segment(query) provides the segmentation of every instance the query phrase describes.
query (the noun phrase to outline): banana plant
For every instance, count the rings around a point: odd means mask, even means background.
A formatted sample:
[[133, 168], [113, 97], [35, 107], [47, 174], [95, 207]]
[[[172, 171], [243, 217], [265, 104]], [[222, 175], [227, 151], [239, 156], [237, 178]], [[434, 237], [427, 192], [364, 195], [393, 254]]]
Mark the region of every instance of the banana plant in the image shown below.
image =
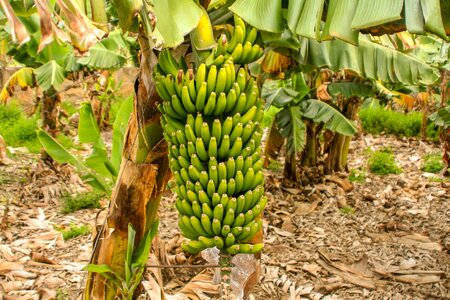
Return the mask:
[[[329, 103], [316, 99], [316, 88], [310, 88], [307, 84], [303, 73], [299, 72], [297, 73], [292, 73], [289, 79], [283, 80], [269, 81], [264, 85], [263, 96], [266, 100], [266, 105], [271, 105], [280, 109], [276, 115], [269, 136], [268, 143], [270, 144], [270, 134], [276, 134], [271, 131], [278, 130], [282, 137], [286, 138], [286, 153], [285, 176], [291, 179], [296, 179], [295, 164], [297, 154], [301, 154], [303, 164], [307, 164], [311, 166], [315, 166], [317, 162], [318, 138], [322, 129], [337, 133], [346, 136], [352, 136], [357, 132], [356, 127], [353, 121], [348, 119], [338, 110]], [[332, 89], [334, 88], [337, 92], [341, 92], [342, 88], [333, 85]], [[366, 89], [366, 86], [358, 88]]]
[[[53, 136], [59, 131], [59, 107], [62, 100], [59, 92], [66, 77], [84, 68], [90, 68], [114, 70], [123, 66], [127, 63], [129, 52], [129, 42], [120, 31], [112, 31], [105, 37], [108, 28], [105, 17], [107, 12], [102, 9], [104, 1], [93, 1], [92, 11], [96, 12], [91, 22], [77, 5], [68, 0], [62, 0], [49, 3], [43, 0], [39, 0], [32, 2], [16, 2], [12, 5], [6, 0], [1, 2], [3, 9], [8, 12], [5, 16], [17, 31], [19, 27], [21, 32], [26, 33], [27, 38], [17, 39], [21, 43], [10, 49], [8, 53], [13, 59], [26, 67], [17, 71], [3, 87], [0, 96], [0, 101], [5, 103], [12, 96], [12, 92], [15, 86], [23, 88], [38, 87], [42, 90], [43, 94], [39, 102], [41, 103], [42, 127]], [[58, 8], [61, 16], [66, 23], [55, 24], [55, 12]], [[4, 26], [2, 29], [7, 33], [13, 33], [13, 29]], [[78, 56], [78, 53], [88, 52], [82, 56]], [[97, 22], [98, 29], [92, 21]]]
[[38, 138], [44, 149], [54, 160], [60, 163], [67, 163], [73, 166], [80, 174], [83, 180], [94, 188], [109, 194], [116, 180], [119, 170], [125, 132], [124, 128], [128, 122], [132, 108], [132, 98], [127, 98], [121, 105], [117, 114], [113, 127], [113, 140], [111, 154], [110, 158], [95, 118], [92, 108], [91, 103], [87, 102], [82, 104], [79, 111], [80, 118], [78, 128], [78, 136], [81, 144], [89, 144], [92, 148], [92, 152], [85, 160], [72, 154], [66, 149], [54, 138], [41, 128], [37, 133]]

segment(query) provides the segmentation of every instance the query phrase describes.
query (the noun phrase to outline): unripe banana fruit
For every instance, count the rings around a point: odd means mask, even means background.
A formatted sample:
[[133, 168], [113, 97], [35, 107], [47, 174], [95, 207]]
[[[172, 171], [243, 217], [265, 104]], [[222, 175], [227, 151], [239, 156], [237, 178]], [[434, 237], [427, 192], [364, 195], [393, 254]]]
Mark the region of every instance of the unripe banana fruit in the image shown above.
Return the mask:
[[244, 67], [236, 68], [234, 64], [247, 64], [256, 60], [262, 55], [263, 51], [255, 42], [258, 34], [257, 30], [245, 24], [239, 17], [235, 17], [235, 26], [232, 35], [220, 35], [217, 47], [211, 50], [211, 56], [194, 70], [180, 67], [169, 51], [163, 50], [160, 54], [154, 76], [156, 90], [162, 101], [158, 107], [162, 113], [161, 121], [165, 138], [169, 144], [169, 164], [176, 181], [176, 189], [177, 197], [175, 206], [179, 213], [179, 227], [183, 236], [190, 240], [181, 244], [184, 250], [193, 253], [215, 246], [223, 252], [231, 254], [244, 253], [256, 253], [262, 250], [262, 244], [252, 245], [248, 243], [262, 228], [260, 216], [267, 202], [263, 189], [264, 179], [262, 168], [260, 139], [262, 135], [261, 121], [263, 108], [259, 88], [255, 80]]

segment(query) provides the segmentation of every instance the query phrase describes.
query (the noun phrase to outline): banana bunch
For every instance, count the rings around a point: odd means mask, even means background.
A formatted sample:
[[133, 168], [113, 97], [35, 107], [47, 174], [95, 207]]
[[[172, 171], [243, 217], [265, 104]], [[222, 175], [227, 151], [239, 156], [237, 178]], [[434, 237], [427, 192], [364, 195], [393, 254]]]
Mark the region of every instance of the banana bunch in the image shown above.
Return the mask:
[[218, 66], [222, 64], [231, 57], [236, 64], [248, 64], [257, 60], [263, 55], [263, 49], [257, 44], [255, 44], [258, 34], [257, 29], [245, 24], [241, 18], [235, 15], [234, 20], [235, 26], [230, 28], [228, 37], [226, 34], [221, 34], [218, 38], [216, 46], [206, 60], [206, 64], [209, 66], [214, 65]]
[[196, 253], [214, 246], [229, 254], [246, 253], [256, 253], [262, 250], [263, 244], [250, 244], [249, 241], [263, 228], [260, 216], [267, 202], [263, 189], [264, 179], [262, 167], [261, 149], [263, 108], [257, 84], [244, 68], [237, 69], [231, 56], [220, 66], [201, 64], [194, 70], [181, 68], [168, 50], [163, 50], [160, 54], [154, 78], [156, 91], [163, 101], [159, 105], [164, 136], [169, 145], [169, 155], [170, 167], [177, 184], [176, 190], [177, 196], [175, 206], [179, 213], [179, 227], [183, 235], [189, 240], [181, 245], [186, 252]]

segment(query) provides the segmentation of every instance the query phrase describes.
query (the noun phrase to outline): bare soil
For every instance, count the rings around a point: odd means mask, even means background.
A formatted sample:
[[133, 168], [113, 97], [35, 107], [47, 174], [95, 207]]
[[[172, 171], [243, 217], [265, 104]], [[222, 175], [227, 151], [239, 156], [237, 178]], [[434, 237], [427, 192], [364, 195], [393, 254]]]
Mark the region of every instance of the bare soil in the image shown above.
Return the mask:
[[[420, 170], [423, 155], [440, 150], [435, 145], [414, 139], [363, 136], [352, 142], [349, 158], [350, 169], [367, 169], [366, 148], [391, 147], [403, 172], [398, 175], [378, 176], [367, 171], [365, 182], [350, 184], [346, 178], [348, 174], [336, 174], [332, 176], [317, 176], [311, 180], [305, 177], [302, 186], [282, 187], [282, 170], [266, 170], [266, 187], [269, 203], [264, 213], [265, 248], [262, 255], [261, 278], [252, 295], [251, 299], [450, 299], [450, 181], [434, 179], [438, 175], [426, 174]], [[83, 268], [89, 261], [93, 243], [91, 234], [64, 241], [57, 228], [74, 224], [89, 224], [93, 230], [102, 223], [107, 210], [107, 202], [103, 202], [103, 208], [84, 210], [65, 215], [61, 213], [60, 197], [63, 192], [76, 193], [88, 190], [69, 166], [62, 166], [52, 169], [39, 163], [36, 155], [18, 153], [11, 164], [0, 166], [0, 294], [3, 299], [76, 299], [81, 295], [86, 274]], [[215, 294], [210, 298], [223, 299], [229, 298], [213, 284], [208, 272], [195, 276], [202, 269], [192, 268], [165, 268], [147, 272], [142, 299], [162, 299], [155, 289], [155, 279], [163, 280], [166, 293], [181, 296], [179, 290], [184, 286], [184, 294], [201, 294], [201, 290]], [[178, 265], [207, 264], [201, 257], [182, 253], [179, 246], [182, 240], [176, 225], [177, 214], [173, 207], [173, 194], [168, 190], [160, 206], [160, 233], [148, 265], [156, 263]], [[186, 284], [193, 276], [196, 286]]]

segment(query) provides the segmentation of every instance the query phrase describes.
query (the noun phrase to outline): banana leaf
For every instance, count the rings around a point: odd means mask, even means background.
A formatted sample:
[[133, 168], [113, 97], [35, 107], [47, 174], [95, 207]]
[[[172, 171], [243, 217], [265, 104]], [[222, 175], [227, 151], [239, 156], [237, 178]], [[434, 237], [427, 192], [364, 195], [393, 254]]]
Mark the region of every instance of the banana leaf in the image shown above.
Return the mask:
[[341, 94], [347, 99], [353, 96], [360, 97], [367, 97], [374, 96], [373, 86], [364, 83], [346, 82], [335, 82], [337, 83], [332, 83], [327, 86], [327, 91], [331, 96], [335, 97]]
[[429, 116], [429, 119], [435, 123], [438, 126], [445, 128], [449, 128], [450, 126], [450, 106], [447, 106], [440, 109], [436, 112]]
[[52, 60], [38, 68], [34, 70], [35, 76], [36, 74], [36, 79], [41, 89], [45, 91], [49, 90], [50, 88], [54, 88], [55, 90], [59, 90], [65, 78], [65, 71], [63, 67], [62, 67], [53, 60]]
[[348, 119], [337, 110], [328, 104], [322, 101], [315, 99], [308, 99], [300, 103], [301, 109], [304, 118], [308, 118], [317, 123], [324, 123], [326, 129], [348, 136], [352, 136], [358, 131], [353, 121]]
[[[264, 31], [275, 32], [275, 33], [283, 31], [283, 21], [282, 12], [281, 8], [282, 2], [281, 0], [260, 0], [256, 1], [242, 0], [237, 0], [230, 8], [230, 10], [239, 16], [252, 26]], [[297, 2], [303, 2], [301, 1], [294, 1]]]
[[124, 138], [126, 133], [127, 127], [128, 122], [131, 116], [133, 109], [133, 97], [129, 97], [122, 103], [119, 109], [114, 122], [113, 127], [113, 135], [111, 155], [111, 163], [113, 167], [116, 171], [118, 173], [120, 166], [122, 156], [122, 152], [124, 145]]
[[162, 39], [165, 47], [176, 47], [184, 41], [184, 36], [192, 31], [197, 25], [203, 12], [193, 0], [153, 0], [155, 14], [157, 19], [156, 30]]
[[306, 144], [306, 125], [302, 119], [303, 113], [301, 106], [288, 106], [283, 109], [277, 113], [276, 118], [277, 125], [279, 129], [281, 135], [287, 139], [287, 147], [288, 153], [296, 153], [301, 152], [304, 148]]
[[55, 160], [60, 163], [67, 163], [75, 167], [81, 174], [81, 178], [93, 187], [103, 191], [110, 192], [111, 188], [109, 184], [103, 180], [103, 178], [85, 166], [78, 158], [73, 155], [58, 142], [42, 129], [37, 130], [37, 136], [41, 144], [46, 152]]
[[427, 85], [433, 84], [439, 77], [438, 71], [424, 62], [413, 56], [401, 53], [397, 50], [380, 45], [362, 38], [360, 38], [358, 47], [339, 40], [326, 41], [319, 43], [312, 39], [303, 39], [303, 42], [308, 45], [298, 54], [299, 59], [301, 63], [316, 68], [327, 67], [335, 71], [345, 69], [350, 70], [365, 78], [378, 80], [385, 82], [402, 83], [406, 85], [418, 85], [422, 84]]
[[4, 85], [1, 91], [0, 96], [0, 102], [6, 103], [11, 96], [14, 90], [14, 87], [18, 86], [21, 88], [34, 87], [36, 83], [33, 71], [33, 68], [22, 68], [14, 73], [8, 80]]

